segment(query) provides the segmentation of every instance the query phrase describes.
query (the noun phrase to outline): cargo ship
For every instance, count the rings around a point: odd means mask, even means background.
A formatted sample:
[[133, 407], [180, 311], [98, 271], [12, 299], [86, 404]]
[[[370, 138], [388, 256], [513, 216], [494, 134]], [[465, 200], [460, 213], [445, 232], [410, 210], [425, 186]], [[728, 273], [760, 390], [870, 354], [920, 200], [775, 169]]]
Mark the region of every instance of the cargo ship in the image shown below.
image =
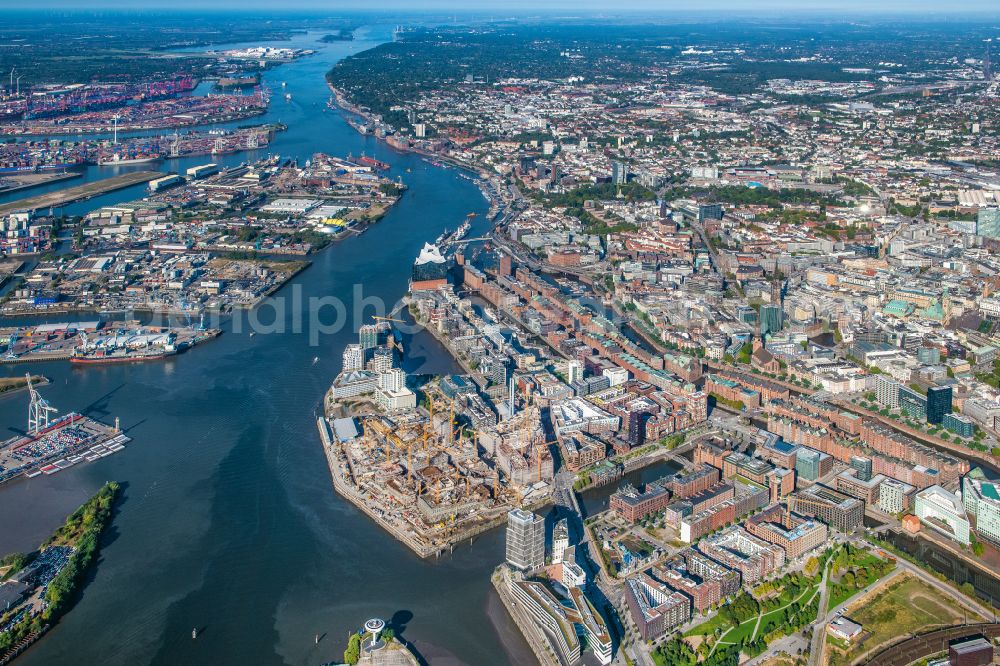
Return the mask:
[[450, 239], [451, 241], [455, 241], [462, 240], [468, 233], [471, 228], [471, 217], [468, 217], [464, 223], [456, 230]]
[[65, 163], [56, 163], [37, 165], [26, 164], [20, 165], [16, 165], [0, 166], [0, 175], [5, 174], [16, 174], [48, 172], [63, 172], [78, 169], [84, 166], [81, 162], [67, 162]]
[[370, 167], [380, 171], [387, 171], [391, 168], [389, 164], [363, 155], [357, 159], [358, 164]]
[[101, 166], [116, 166], [140, 164], [155, 162], [161, 159], [162, 155], [144, 155], [133, 157], [122, 157], [117, 153], [107, 158], [100, 158], [97, 163]]
[[77, 350], [70, 359], [70, 363], [79, 364], [131, 363], [159, 360], [177, 354], [176, 349], [168, 348], [158, 348], [154, 350], [130, 350], [121, 348], [106, 350], [99, 349], [85, 351]]

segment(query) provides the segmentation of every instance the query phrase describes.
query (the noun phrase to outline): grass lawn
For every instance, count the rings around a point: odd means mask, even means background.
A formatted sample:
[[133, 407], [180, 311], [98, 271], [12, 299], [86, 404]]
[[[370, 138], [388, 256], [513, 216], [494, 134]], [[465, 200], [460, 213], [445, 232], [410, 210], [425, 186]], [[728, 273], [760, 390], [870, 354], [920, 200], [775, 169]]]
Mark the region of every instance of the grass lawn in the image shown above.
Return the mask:
[[725, 628], [728, 624], [725, 619], [719, 614], [718, 614], [706, 621], [693, 627], [683, 634], [685, 637], [689, 636], [710, 635], [714, 634], [716, 628]]
[[[755, 631], [759, 626], [762, 630], [768, 626], [767, 622], [769, 618], [773, 619], [779, 617], [783, 610], [793, 602], [789, 602], [776, 609], [761, 615], [759, 625], [756, 616], [731, 629], [720, 637], [718, 644], [737, 643], [744, 640], [751, 641], [757, 637]], [[716, 617], [689, 630], [685, 635], [696, 635], [709, 634], [718, 626], [725, 626], [725, 622], [720, 620], [720, 616]], [[804, 606], [813, 600], [819, 589], [819, 583], [804, 590], [794, 601], [799, 602], [800, 606]]]
[[751, 638], [757, 623], [757, 617], [755, 616], [729, 631], [720, 638], [720, 644], [725, 643], [736, 643], [742, 640]]
[[828, 605], [827, 612], [838, 606], [844, 602], [859, 591], [855, 588], [844, 588], [839, 586], [835, 586], [830, 591], [828, 599]]
[[[870, 636], [861, 644], [852, 645], [846, 652], [838, 648], [830, 649], [830, 666], [838, 666], [850, 664], [867, 651], [890, 644], [913, 633], [926, 631], [937, 626], [950, 625], [964, 620], [965, 612], [957, 603], [929, 585], [909, 575], [900, 577], [886, 589], [870, 595], [856, 603], [844, 614], [854, 621], [859, 623]], [[976, 621], [970, 614], [969, 621]]]
[[[829, 589], [828, 604], [828, 611], [833, 609], [853, 596], [862, 589], [888, 574], [896, 566], [876, 556], [867, 550], [852, 549], [850, 556], [843, 564], [844, 571], [837, 580], [833, 579], [832, 572], [827, 584]], [[840, 558], [844, 551], [840, 549], [834, 557], [835, 562]], [[850, 581], [845, 580], [849, 575]]]

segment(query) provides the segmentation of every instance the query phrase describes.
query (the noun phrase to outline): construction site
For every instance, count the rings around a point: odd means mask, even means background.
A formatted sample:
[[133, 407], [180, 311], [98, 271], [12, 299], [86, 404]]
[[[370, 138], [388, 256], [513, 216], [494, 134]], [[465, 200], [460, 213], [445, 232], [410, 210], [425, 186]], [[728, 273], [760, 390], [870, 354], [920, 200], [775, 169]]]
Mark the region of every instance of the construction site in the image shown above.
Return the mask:
[[511, 507], [538, 507], [550, 501], [554, 459], [545, 438], [540, 409], [525, 397], [521, 410], [500, 423], [471, 424], [467, 416], [466, 394], [454, 392], [460, 377], [448, 376], [436, 379], [421, 388], [421, 406], [387, 413], [367, 413], [353, 418], [321, 419], [320, 429], [337, 490], [422, 557], [432, 556], [503, 522]]

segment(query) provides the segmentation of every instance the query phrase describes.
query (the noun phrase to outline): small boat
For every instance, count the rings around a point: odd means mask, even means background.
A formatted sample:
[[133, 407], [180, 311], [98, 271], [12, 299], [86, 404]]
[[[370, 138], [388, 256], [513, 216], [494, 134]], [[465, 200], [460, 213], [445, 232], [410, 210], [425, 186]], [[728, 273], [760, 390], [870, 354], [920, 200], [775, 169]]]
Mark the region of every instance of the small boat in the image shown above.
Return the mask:
[[198, 635], [198, 630], [197, 628], [193, 628], [192, 631], [192, 639], [197, 639]]
[[318, 357], [314, 357], [312, 364], [314, 365], [319, 361], [319, 357], [317, 356]]
[[249, 337], [252, 338], [256, 335], [256, 332], [251, 332]]

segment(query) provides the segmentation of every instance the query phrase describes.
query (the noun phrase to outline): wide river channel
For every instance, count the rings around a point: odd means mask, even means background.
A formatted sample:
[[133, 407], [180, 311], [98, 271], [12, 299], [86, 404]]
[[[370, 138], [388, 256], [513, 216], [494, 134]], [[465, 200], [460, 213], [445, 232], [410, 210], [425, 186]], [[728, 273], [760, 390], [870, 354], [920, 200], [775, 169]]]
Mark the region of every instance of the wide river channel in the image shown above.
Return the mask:
[[[75, 411], [112, 423], [117, 416], [133, 442], [121, 453], [50, 476], [15, 482], [0, 491], [0, 552], [34, 549], [73, 509], [108, 479], [126, 483], [124, 499], [102, 551], [102, 558], [78, 603], [53, 631], [17, 660], [19, 664], [236, 664], [340, 662], [348, 633], [372, 616], [390, 620], [428, 663], [525, 664], [535, 661], [489, 585], [490, 571], [503, 560], [503, 534], [495, 530], [439, 559], [422, 561], [334, 493], [314, 422], [323, 395], [341, 365], [341, 352], [365, 321], [349, 319], [340, 331], [310, 339], [308, 306], [310, 297], [338, 296], [351, 312], [359, 284], [365, 296], [392, 304], [406, 293], [410, 267], [422, 244], [477, 211], [473, 236], [485, 231], [487, 202], [474, 184], [455, 170], [435, 167], [413, 155], [399, 154], [354, 131], [336, 111], [324, 109], [329, 96], [323, 76], [337, 60], [391, 39], [391, 26], [360, 28], [355, 41], [323, 45], [315, 32], [276, 45], [317, 49], [317, 54], [271, 70], [265, 78], [274, 93], [269, 113], [259, 121], [288, 124], [267, 150], [304, 161], [314, 153], [373, 155], [391, 164], [391, 173], [410, 187], [398, 205], [374, 226], [311, 257], [313, 264], [276, 295], [287, 303], [283, 314], [266, 307], [259, 318], [284, 331], [251, 336], [224, 321], [224, 335], [170, 361], [128, 366], [73, 367], [61, 362], [4, 366], [5, 376], [31, 371], [53, 380], [41, 393], [63, 413]], [[456, 369], [452, 361], [427, 333], [407, 338], [407, 372], [448, 372]], [[0, 398], [0, 421], [13, 434], [26, 428], [27, 394], [21, 392]], [[145, 195], [143, 185], [65, 208], [70, 215]], [[203, 157], [164, 162], [159, 168], [177, 171], [213, 160]], [[83, 177], [88, 180], [114, 175], [115, 169], [92, 167]], [[220, 158], [227, 165], [258, 157], [243, 153]], [[76, 315], [52, 315], [50, 321], [85, 319]]]

